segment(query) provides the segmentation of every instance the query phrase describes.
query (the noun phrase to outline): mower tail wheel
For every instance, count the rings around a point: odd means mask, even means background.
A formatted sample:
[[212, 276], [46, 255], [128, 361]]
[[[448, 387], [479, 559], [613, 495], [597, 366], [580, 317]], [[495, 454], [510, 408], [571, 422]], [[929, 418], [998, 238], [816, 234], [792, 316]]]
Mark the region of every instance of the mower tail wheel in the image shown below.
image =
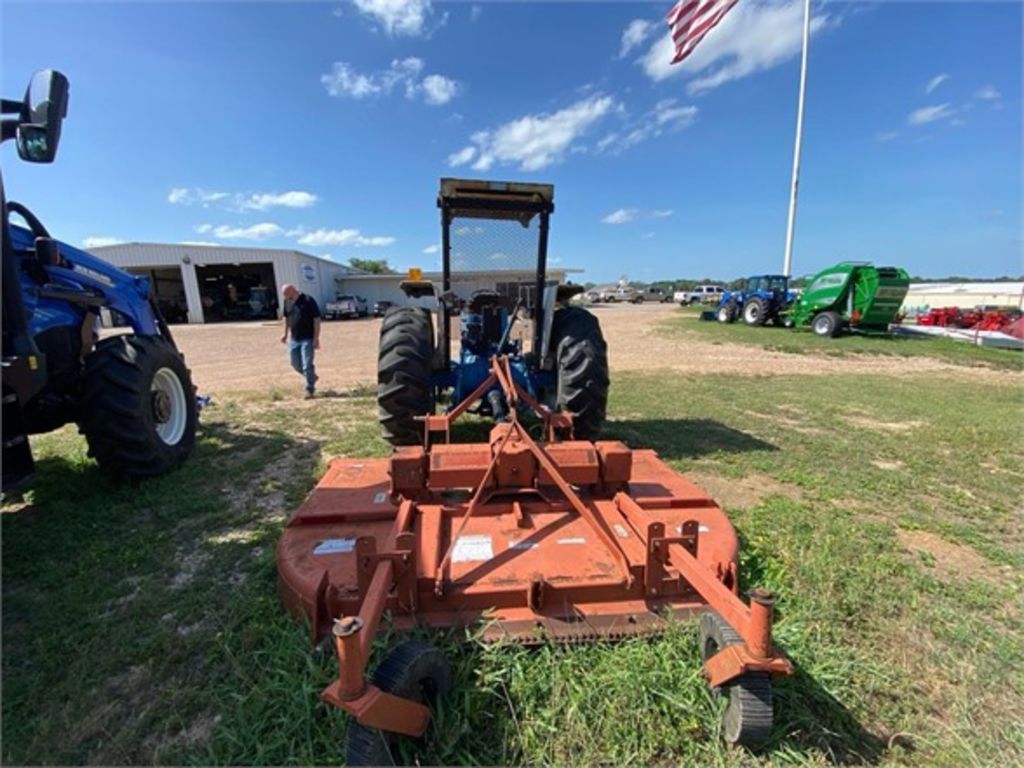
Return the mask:
[[747, 325], [754, 326], [762, 326], [768, 318], [768, 307], [765, 301], [759, 298], [752, 298], [744, 305], [743, 314], [744, 321]]
[[414, 445], [422, 442], [422, 423], [416, 420], [433, 410], [431, 379], [434, 349], [434, 337], [431, 315], [419, 307], [397, 307], [388, 310], [381, 324], [378, 360], [378, 417], [384, 439], [393, 445]]
[[834, 337], [839, 335], [842, 326], [840, 317], [836, 312], [830, 311], [819, 313], [813, 320], [812, 325], [812, 329], [816, 335], [823, 337]]
[[78, 420], [80, 432], [86, 437], [90, 456], [94, 457], [102, 470], [118, 476], [139, 479], [157, 476], [175, 468], [185, 460], [194, 445], [197, 422], [195, 391], [187, 368], [181, 355], [170, 342], [159, 336], [124, 334], [101, 340], [85, 360], [84, 385]]
[[735, 302], [730, 301], [718, 308], [717, 315], [718, 321], [724, 323], [731, 323], [735, 321], [736, 311], [736, 307]]
[[[372, 682], [382, 691], [426, 705], [434, 706], [451, 687], [451, 672], [447, 659], [435, 646], [419, 641], [408, 641], [396, 647], [387, 655], [374, 672]], [[399, 735], [362, 725], [353, 719], [348, 726], [346, 737], [346, 764], [350, 766], [387, 766], [400, 764]]]
[[[770, 674], [762, 672], [747, 672], [715, 690], [715, 695], [726, 698], [727, 702], [722, 718], [722, 734], [727, 743], [745, 746], [755, 746], [766, 741], [771, 732], [773, 721], [772, 685]], [[742, 638], [715, 612], [709, 611], [701, 615], [699, 628], [702, 660], [706, 661], [727, 646], [744, 642]]]
[[587, 310], [577, 307], [567, 307], [556, 311], [553, 321], [551, 341], [557, 368], [557, 409], [573, 414], [574, 434], [577, 439], [596, 439], [605, 420], [609, 383], [609, 375], [606, 344], [597, 318]]

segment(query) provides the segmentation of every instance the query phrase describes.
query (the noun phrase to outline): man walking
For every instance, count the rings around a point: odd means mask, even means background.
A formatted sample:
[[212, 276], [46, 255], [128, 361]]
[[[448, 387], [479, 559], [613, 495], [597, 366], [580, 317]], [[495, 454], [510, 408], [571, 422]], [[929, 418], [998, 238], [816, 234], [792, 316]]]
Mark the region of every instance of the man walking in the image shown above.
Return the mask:
[[[321, 316], [317, 302], [311, 297], [299, 292], [294, 285], [286, 284], [281, 288], [284, 301], [283, 313], [284, 317], [284, 333], [281, 338], [281, 344], [289, 343], [290, 362], [293, 368], [306, 378], [306, 399], [313, 399], [317, 378], [314, 363], [315, 350], [319, 349], [320, 344]], [[289, 332], [292, 339], [288, 343]]]

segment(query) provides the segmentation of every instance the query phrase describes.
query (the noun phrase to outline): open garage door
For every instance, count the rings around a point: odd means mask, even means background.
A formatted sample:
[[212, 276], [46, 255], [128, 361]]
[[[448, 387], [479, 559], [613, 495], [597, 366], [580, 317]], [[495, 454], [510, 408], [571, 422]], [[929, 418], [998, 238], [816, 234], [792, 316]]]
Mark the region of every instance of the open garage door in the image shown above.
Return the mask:
[[179, 267], [131, 267], [126, 270], [131, 274], [149, 278], [157, 303], [165, 320], [171, 324], [188, 322], [188, 309], [182, 273]]
[[233, 321], [264, 320], [277, 318], [278, 308], [277, 288], [274, 276], [274, 269], [271, 262], [240, 264], [219, 264], [196, 266], [196, 272], [205, 323]]

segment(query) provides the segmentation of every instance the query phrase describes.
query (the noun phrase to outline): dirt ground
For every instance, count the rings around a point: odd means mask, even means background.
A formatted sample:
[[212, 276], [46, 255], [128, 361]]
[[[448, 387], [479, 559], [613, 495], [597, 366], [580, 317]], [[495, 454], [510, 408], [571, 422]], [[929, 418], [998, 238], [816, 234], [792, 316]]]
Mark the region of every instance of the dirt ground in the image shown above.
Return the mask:
[[[615, 371], [663, 369], [685, 374], [762, 375], [818, 375], [879, 373], [895, 375], [942, 371], [948, 373], [966, 372], [962, 368], [924, 357], [906, 358], [865, 356], [833, 358], [755, 350], [745, 345], [709, 342], [699, 338], [669, 337], [657, 332], [658, 322], [678, 312], [674, 305], [601, 305], [593, 308], [600, 318], [609, 349], [610, 367]], [[281, 322], [174, 326], [173, 330], [201, 394], [279, 388], [284, 391], [301, 390], [302, 380], [289, 366], [286, 350], [280, 343]], [[325, 322], [316, 362], [322, 391], [346, 391], [362, 385], [375, 385], [377, 348], [380, 319]]]

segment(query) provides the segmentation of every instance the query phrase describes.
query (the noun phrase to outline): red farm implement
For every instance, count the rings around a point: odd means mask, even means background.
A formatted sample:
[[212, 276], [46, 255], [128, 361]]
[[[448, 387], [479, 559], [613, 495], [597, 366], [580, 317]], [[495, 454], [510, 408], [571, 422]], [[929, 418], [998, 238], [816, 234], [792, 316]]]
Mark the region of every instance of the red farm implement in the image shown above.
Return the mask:
[[[450, 677], [444, 657], [434, 647], [413, 641], [397, 646], [371, 677], [366, 676], [370, 650], [385, 610], [396, 628], [481, 625], [484, 639], [508, 639], [533, 644], [552, 640], [574, 642], [656, 633], [673, 619], [701, 615], [701, 645], [708, 684], [728, 698], [722, 730], [730, 743], [755, 744], [767, 737], [772, 723], [771, 677], [793, 673], [791, 664], [771, 642], [773, 596], [760, 590], [751, 591], [749, 604], [739, 597], [738, 542], [734, 528], [718, 504], [648, 450], [630, 450], [620, 442], [572, 440], [572, 416], [540, 405], [513, 377], [507, 357], [495, 355], [480, 391], [498, 387], [509, 406], [507, 416], [493, 427], [487, 444], [450, 444], [450, 427], [479, 392], [445, 414], [424, 416], [424, 445], [397, 447], [389, 459], [337, 459], [287, 525], [277, 551], [281, 596], [290, 611], [311, 621], [314, 639], [331, 637], [338, 661], [338, 677], [320, 695], [325, 701], [350, 713], [348, 760], [367, 763], [391, 762], [396, 735], [421, 736], [427, 727], [432, 699], [446, 688]], [[535, 439], [519, 418], [518, 411], [533, 411], [542, 421], [543, 439]]]

